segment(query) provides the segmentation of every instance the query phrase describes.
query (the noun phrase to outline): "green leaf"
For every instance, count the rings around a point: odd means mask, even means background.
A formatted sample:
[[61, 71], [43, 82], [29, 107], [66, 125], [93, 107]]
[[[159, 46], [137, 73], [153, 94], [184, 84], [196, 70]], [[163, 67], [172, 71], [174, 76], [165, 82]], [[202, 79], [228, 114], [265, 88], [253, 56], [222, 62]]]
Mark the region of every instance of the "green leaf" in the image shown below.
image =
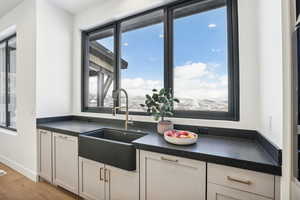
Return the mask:
[[166, 90], [163, 88], [162, 88], [159, 93], [159, 95], [164, 95]]
[[174, 97], [173, 101], [179, 103], [180, 103], [179, 99], [175, 98]]
[[173, 112], [166, 112], [166, 115], [169, 116], [173, 116], [174, 115]]
[[152, 99], [150, 95], [146, 94], [146, 98], [151, 101]]
[[158, 101], [158, 96], [159, 98], [158, 94], [154, 93], [152, 96], [152, 98], [155, 100], [153, 101]]
[[152, 92], [157, 92], [157, 89], [152, 89]]
[[145, 105], [144, 104], [140, 104], [141, 107], [145, 107]]

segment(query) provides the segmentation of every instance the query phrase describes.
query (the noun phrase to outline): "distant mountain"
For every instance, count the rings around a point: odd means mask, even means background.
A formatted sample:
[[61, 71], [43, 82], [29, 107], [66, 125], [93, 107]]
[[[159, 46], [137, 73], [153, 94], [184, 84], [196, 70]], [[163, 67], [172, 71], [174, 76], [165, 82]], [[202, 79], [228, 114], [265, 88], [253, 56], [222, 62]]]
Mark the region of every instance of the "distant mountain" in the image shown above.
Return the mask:
[[[213, 99], [215, 100], [209, 99], [199, 99], [185, 98], [181, 98], [179, 104], [175, 104], [175, 109], [178, 110], [187, 110], [212, 111], [216, 111], [227, 112], [228, 110], [228, 102], [229, 101]], [[146, 111], [146, 109], [142, 108], [139, 104], [144, 104], [145, 100], [145, 97], [140, 96], [136, 96], [134, 97], [130, 97], [129, 100], [129, 111]], [[113, 105], [113, 101], [109, 97], [105, 99], [105, 107], [112, 107]], [[90, 100], [89, 106], [96, 106], [96, 96], [90, 96], [89, 100]], [[121, 98], [121, 105], [125, 104], [125, 99]]]

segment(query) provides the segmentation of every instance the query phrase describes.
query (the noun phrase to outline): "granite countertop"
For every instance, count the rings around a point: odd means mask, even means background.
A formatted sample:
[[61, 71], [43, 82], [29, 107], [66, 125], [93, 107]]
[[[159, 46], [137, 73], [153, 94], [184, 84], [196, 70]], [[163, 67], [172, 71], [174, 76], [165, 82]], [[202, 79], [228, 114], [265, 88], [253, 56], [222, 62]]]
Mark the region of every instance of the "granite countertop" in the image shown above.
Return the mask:
[[[52, 122], [38, 123], [36, 128], [48, 130], [61, 133], [72, 136], [76, 136], [77, 137], [81, 134], [82, 134], [98, 130], [105, 128], [120, 129], [124, 129], [124, 123], [120, 123], [115, 121], [116, 120], [106, 120], [102, 123], [98, 122], [93, 122], [78, 120], [65, 120], [61, 121], [54, 121]], [[149, 133], [153, 133], [153, 128], [136, 126], [129, 126], [128, 130], [133, 131], [143, 132], [148, 134]]]
[[[271, 155], [256, 141], [252, 139], [246, 138], [232, 137], [225, 136], [220, 136], [204, 134], [199, 134], [199, 138], [196, 144], [185, 146], [174, 145], [166, 142], [161, 135], [157, 134], [153, 126], [141, 126], [137, 122], [135, 126], [130, 126], [129, 130], [147, 133], [147, 135], [133, 142], [136, 148], [155, 152], [168, 154], [198, 160], [235, 167], [261, 172], [277, 175], [281, 175], [281, 165], [275, 161]], [[78, 136], [81, 134], [106, 128], [123, 129], [125, 124], [111, 120], [106, 120], [102, 122], [91, 122], [79, 120], [65, 120], [63, 121], [59, 121], [40, 123], [37, 124], [37, 128], [48, 130], [74, 136]]]
[[239, 138], [221, 136], [205, 135], [200, 134], [197, 143], [192, 145], [186, 146], [180, 146], [171, 144], [166, 142], [162, 136], [155, 134], [150, 134], [132, 142], [140, 149], [151, 151], [189, 158], [199, 160], [241, 168], [277, 175], [281, 175], [281, 166], [276, 163], [270, 155], [265, 151], [263, 147], [254, 140]]

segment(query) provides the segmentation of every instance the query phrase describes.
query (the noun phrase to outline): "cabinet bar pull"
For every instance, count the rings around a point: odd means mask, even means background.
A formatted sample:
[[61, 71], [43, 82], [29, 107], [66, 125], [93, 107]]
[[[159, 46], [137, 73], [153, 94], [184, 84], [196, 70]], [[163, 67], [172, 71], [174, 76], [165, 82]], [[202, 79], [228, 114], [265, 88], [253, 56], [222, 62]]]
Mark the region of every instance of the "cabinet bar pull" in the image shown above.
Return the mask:
[[109, 170], [105, 169], [104, 170], [104, 181], [107, 182], [108, 182], [107, 175], [107, 171]]
[[58, 136], [63, 139], [68, 139], [68, 137], [66, 136], [60, 136], [62, 135]]
[[240, 183], [242, 184], [251, 185], [252, 184], [251, 181], [247, 180], [242, 180], [230, 177], [231, 176], [227, 176], [227, 180]]
[[102, 172], [103, 168], [101, 166], [100, 171], [100, 181], [101, 181], [105, 180], [102, 178]]
[[179, 162], [177, 161], [179, 160], [175, 159], [166, 158], [162, 156], [161, 159], [162, 160], [172, 162]]

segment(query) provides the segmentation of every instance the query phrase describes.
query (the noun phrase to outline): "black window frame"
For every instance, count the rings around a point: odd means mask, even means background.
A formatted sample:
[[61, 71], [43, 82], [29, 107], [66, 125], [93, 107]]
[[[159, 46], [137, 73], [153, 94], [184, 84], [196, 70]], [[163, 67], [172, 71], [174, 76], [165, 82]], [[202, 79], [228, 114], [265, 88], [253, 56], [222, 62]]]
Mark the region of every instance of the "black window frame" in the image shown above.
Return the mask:
[[0, 44], [5, 43], [5, 62], [6, 60], [5, 66], [6, 64], [5, 71], [5, 85], [6, 83], [5, 92], [5, 114], [6, 124], [5, 126], [1, 125], [0, 124], [0, 128], [9, 129], [7, 130], [16, 131], [18, 130], [15, 128], [10, 127], [10, 115], [8, 107], [9, 105], [9, 88], [8, 83], [9, 85], [9, 79], [8, 75], [10, 68], [10, 57], [9, 50], [8, 45], [9, 47], [9, 41], [12, 39], [18, 37], [16, 36], [18, 35], [14, 34], [7, 37], [4, 39], [0, 40]]
[[[113, 27], [115, 32], [114, 39], [114, 50], [116, 62], [114, 67], [115, 71], [114, 76], [114, 89], [118, 88], [120, 84], [120, 79], [119, 81], [120, 73], [119, 64], [120, 60], [119, 56], [121, 51], [120, 44], [120, 39], [121, 35], [120, 28], [120, 24], [124, 21], [160, 10], [164, 10], [164, 17], [163, 21], [164, 25], [164, 88], [173, 88], [173, 10], [182, 7], [192, 4], [201, 2], [205, 2], [205, 0], [181, 0], [155, 8], [127, 17], [106, 24], [92, 29], [83, 31], [81, 32], [82, 38], [82, 76], [81, 85], [82, 83], [81, 92], [81, 112], [110, 113], [112, 112], [111, 108], [99, 107], [87, 107], [86, 104], [88, 82], [86, 77], [88, 68], [88, 38], [90, 34]], [[237, 0], [226, 0], [227, 16], [227, 26], [228, 36], [227, 40], [228, 44], [228, 112], [214, 111], [185, 111], [175, 110], [173, 118], [185, 118], [202, 119], [221, 120], [238, 121], [240, 120], [239, 85], [239, 48], [238, 25], [238, 9]], [[133, 115], [149, 115], [145, 112], [129, 112]], [[115, 101], [113, 106], [118, 106], [119, 102]], [[125, 112], [119, 111], [121, 114]]]

